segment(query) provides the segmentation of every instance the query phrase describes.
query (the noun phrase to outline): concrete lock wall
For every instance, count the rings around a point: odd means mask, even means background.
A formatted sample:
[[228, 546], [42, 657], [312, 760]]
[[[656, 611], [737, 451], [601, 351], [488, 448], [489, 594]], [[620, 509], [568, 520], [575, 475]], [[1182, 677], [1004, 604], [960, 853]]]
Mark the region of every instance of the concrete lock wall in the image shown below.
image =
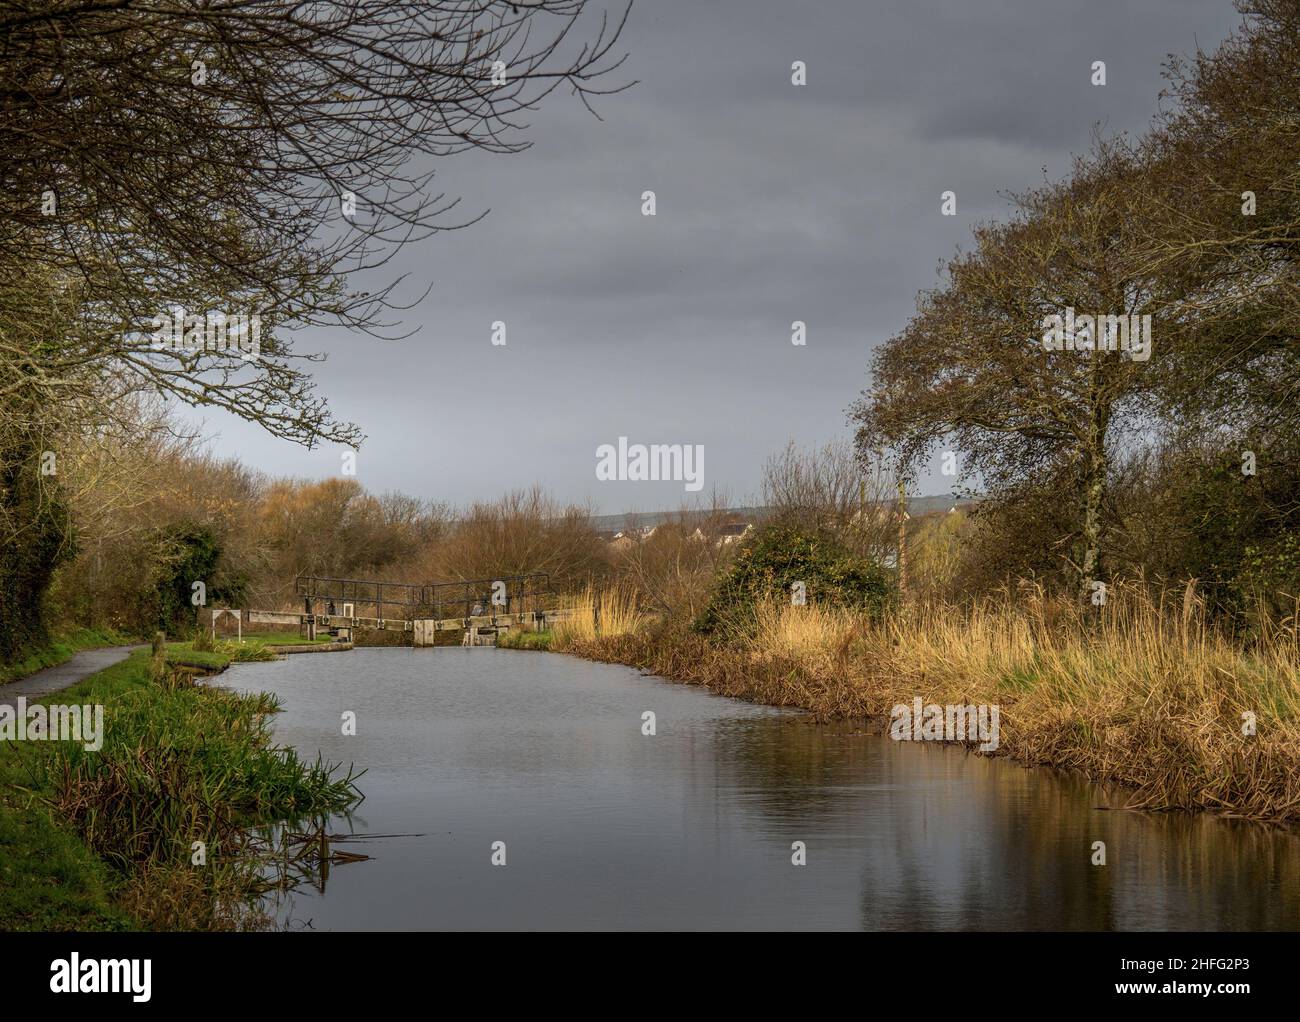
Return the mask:
[[[298, 631], [300, 624], [300, 615], [293, 613], [242, 610], [237, 612], [242, 620], [242, 631], [246, 633], [262, 631]], [[240, 622], [227, 608], [200, 608], [197, 617], [199, 625], [205, 631], [212, 631], [214, 613], [218, 615], [216, 619], [216, 633], [221, 636], [237, 634], [240, 630]]]
[[436, 629], [437, 621], [433, 619], [418, 619], [413, 622], [413, 646], [418, 647], [434, 646], [436, 642]]
[[267, 612], [260, 611], [244, 611], [244, 629], [257, 630], [265, 629], [282, 630], [287, 627], [296, 630], [300, 623], [300, 615], [293, 613]]

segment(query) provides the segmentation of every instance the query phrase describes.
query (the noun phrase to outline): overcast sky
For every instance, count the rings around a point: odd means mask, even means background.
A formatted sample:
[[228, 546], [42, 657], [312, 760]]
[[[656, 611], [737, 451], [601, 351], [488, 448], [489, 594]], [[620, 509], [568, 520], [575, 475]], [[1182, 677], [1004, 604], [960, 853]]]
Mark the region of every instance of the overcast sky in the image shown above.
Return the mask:
[[[1007, 216], [1006, 193], [1062, 176], [1097, 124], [1109, 132], [1141, 132], [1157, 109], [1161, 63], [1169, 53], [1215, 47], [1240, 19], [1224, 0], [638, 0], [622, 41], [633, 90], [597, 101], [597, 121], [572, 97], [557, 92], [532, 120], [533, 149], [515, 156], [468, 154], [445, 161], [436, 183], [470, 212], [491, 211], [483, 223], [405, 249], [394, 263], [434, 289], [407, 317], [419, 333], [396, 343], [323, 331], [296, 334], [296, 346], [329, 352], [315, 376], [339, 416], [359, 423], [369, 438], [357, 457], [357, 478], [366, 486], [461, 504], [539, 481], [561, 500], [590, 504], [600, 513], [673, 508], [689, 497], [681, 482], [600, 482], [595, 473], [597, 446], [618, 441], [703, 445], [705, 493], [715, 487], [740, 505], [757, 494], [763, 460], [791, 439], [808, 446], [851, 434], [845, 410], [867, 383], [870, 350], [905, 324], [918, 291], [936, 284], [938, 263], [967, 241], [973, 222]], [[271, 474], [317, 478], [340, 473], [339, 449], [306, 452], [227, 417], [204, 420], [217, 448]], [[944, 190], [957, 193], [958, 216], [939, 213]], [[793, 320], [808, 324], [807, 346], [790, 344]], [[641, 216], [641, 194], [656, 191], [657, 216]], [[1106, 61], [1107, 85], [1091, 85], [1092, 61]], [[491, 345], [490, 325], [507, 323], [507, 345]], [[795, 59], [807, 63], [807, 86], [790, 82]], [[920, 487], [927, 493], [948, 489], [936, 471]]]

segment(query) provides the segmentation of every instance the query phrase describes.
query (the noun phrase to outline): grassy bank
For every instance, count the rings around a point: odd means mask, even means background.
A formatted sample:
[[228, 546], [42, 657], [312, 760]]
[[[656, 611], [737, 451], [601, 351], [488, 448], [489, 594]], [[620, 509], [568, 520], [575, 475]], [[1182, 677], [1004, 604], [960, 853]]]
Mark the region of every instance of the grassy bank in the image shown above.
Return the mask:
[[133, 640], [129, 637], [110, 629], [82, 628], [57, 636], [48, 647], [19, 661], [6, 665], [0, 665], [0, 685], [23, 678], [46, 668], [64, 663], [77, 652], [87, 649], [130, 644]]
[[73, 741], [0, 742], [0, 929], [229, 929], [264, 923], [254, 905], [265, 885], [266, 844], [257, 825], [282, 819], [311, 819], [347, 809], [358, 797], [352, 781], [323, 764], [306, 762], [272, 742], [268, 717], [279, 710], [273, 697], [193, 684], [193, 671], [223, 669], [235, 653], [224, 643], [207, 652], [172, 643], [164, 663], [155, 663], [145, 650], [46, 700], [67, 705], [103, 705], [105, 732], [102, 748], [94, 752]]
[[245, 643], [259, 646], [278, 645], [310, 645], [329, 644], [333, 639], [327, 632], [318, 636], [314, 639], [308, 639], [295, 630], [294, 632], [277, 632], [245, 633], [243, 637]]
[[579, 637], [558, 632], [552, 648], [607, 662], [623, 663], [734, 697], [809, 710], [820, 718], [855, 717], [886, 721], [893, 706], [921, 697], [926, 704], [998, 704], [1001, 710], [1000, 754], [1028, 764], [1076, 770], [1097, 781], [1123, 785], [1132, 808], [1210, 810], [1269, 820], [1300, 820], [1300, 649], [1295, 628], [1274, 630], [1248, 647], [1206, 628], [1193, 590], [1165, 606], [1141, 593], [1118, 591], [1093, 615], [1036, 595], [983, 602], [971, 608], [939, 607], [872, 622], [855, 614], [813, 607], [762, 607], [746, 632], [727, 642], [665, 627]]
[[521, 630], [510, 630], [498, 635], [497, 640], [497, 646], [501, 648], [536, 650], [551, 650], [553, 639], [553, 633], [549, 631], [534, 632]]

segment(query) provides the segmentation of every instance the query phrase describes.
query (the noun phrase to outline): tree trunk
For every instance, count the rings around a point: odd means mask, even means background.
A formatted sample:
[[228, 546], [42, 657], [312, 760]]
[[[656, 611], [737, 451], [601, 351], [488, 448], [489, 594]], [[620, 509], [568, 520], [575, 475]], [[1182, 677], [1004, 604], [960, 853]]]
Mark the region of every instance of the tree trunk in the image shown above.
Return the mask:
[[[1094, 382], [1094, 394], [1084, 455], [1085, 461], [1083, 503], [1083, 552], [1079, 567], [1081, 587], [1085, 600], [1092, 602], [1095, 589], [1094, 583], [1100, 581], [1102, 566], [1101, 533], [1102, 529], [1101, 516], [1108, 471], [1107, 432], [1110, 409], [1109, 401], [1097, 399]], [[1097, 359], [1099, 355], [1095, 351], [1092, 358]]]

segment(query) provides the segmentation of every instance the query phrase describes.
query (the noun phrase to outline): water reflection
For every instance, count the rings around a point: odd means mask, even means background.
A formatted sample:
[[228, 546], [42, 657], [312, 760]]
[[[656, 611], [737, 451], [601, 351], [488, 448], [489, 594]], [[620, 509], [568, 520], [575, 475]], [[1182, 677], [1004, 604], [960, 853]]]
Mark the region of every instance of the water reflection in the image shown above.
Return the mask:
[[[291, 892], [278, 910], [286, 924], [342, 929], [377, 928], [1295, 929], [1300, 922], [1296, 880], [1300, 849], [1295, 832], [1207, 818], [1131, 813], [1094, 786], [951, 750], [878, 738], [848, 725], [817, 727], [793, 713], [726, 700], [619, 668], [560, 657], [501, 650], [364, 650], [232, 668], [228, 682], [276, 691], [286, 703], [276, 735], [305, 754], [365, 767], [365, 801], [350, 821], [330, 821], [329, 832], [367, 838], [357, 849], [374, 857], [331, 872], [323, 890]], [[341, 736], [340, 714], [356, 711], [358, 735]], [[507, 866], [490, 865], [492, 842], [506, 842]], [[791, 865], [791, 842], [807, 844], [807, 866]], [[640, 734], [644, 710], [656, 712], [657, 736]], [[1107, 866], [1090, 864], [1094, 841], [1106, 842]]]

